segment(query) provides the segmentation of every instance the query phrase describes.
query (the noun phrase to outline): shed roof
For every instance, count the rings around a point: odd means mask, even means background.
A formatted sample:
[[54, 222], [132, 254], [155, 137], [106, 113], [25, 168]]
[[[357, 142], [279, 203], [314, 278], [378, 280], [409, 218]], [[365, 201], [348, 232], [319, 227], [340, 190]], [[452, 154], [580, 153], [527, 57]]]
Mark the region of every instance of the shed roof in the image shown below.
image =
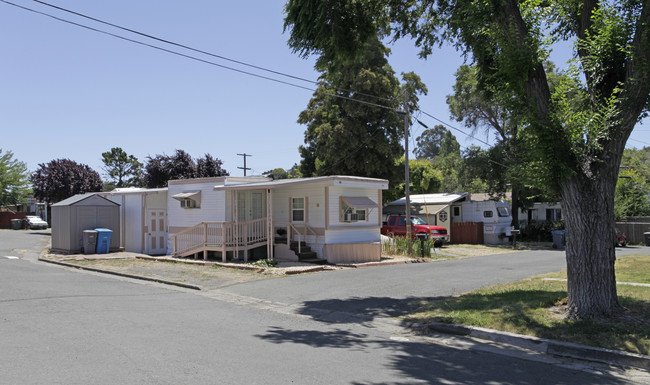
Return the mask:
[[[438, 193], [434, 194], [416, 194], [410, 195], [411, 204], [422, 205], [433, 205], [448, 204], [464, 200], [469, 197], [469, 193]], [[387, 204], [389, 205], [404, 205], [406, 201], [405, 197], [395, 200]]]
[[96, 197], [102, 200], [101, 203], [107, 206], [111, 205], [116, 206], [120, 205], [114, 202], [113, 202], [97, 193], [86, 193], [82, 194], [78, 194], [56, 203], [52, 205], [52, 207], [67, 206], [71, 206], [93, 197]]

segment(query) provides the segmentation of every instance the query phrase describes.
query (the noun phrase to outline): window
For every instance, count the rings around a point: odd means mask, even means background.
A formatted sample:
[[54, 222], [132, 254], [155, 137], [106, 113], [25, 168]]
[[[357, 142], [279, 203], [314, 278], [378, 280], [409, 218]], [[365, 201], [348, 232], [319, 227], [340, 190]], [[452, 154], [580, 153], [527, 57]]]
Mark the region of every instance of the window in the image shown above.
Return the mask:
[[189, 209], [192, 208], [200, 208], [200, 206], [198, 202], [194, 200], [187, 198], [185, 198], [180, 200], [180, 206], [183, 208]]
[[506, 217], [510, 216], [510, 214], [508, 208], [504, 207], [497, 207], [498, 216], [501, 217]]
[[340, 221], [345, 222], [354, 222], [367, 221], [370, 211], [378, 207], [378, 204], [371, 199], [365, 196], [340, 196]]
[[291, 214], [292, 222], [305, 222], [305, 197], [299, 198], [291, 198], [291, 209], [292, 213]]
[[365, 209], [357, 209], [349, 206], [346, 202], [342, 200], [340, 205], [341, 209], [341, 215], [343, 222], [351, 222], [366, 221], [367, 214]]
[[489, 210], [487, 210], [483, 212], [483, 216], [486, 218], [490, 218], [493, 217], [493, 211]]
[[173, 195], [172, 197], [180, 202], [180, 207], [187, 209], [194, 208], [200, 208], [201, 195], [201, 191], [188, 191]]
[[453, 216], [455, 217], [459, 217], [460, 215], [460, 207], [458, 206], [454, 206], [453, 209]]
[[546, 209], [546, 220], [549, 221], [558, 221], [562, 219], [561, 213], [561, 209], [557, 208], [556, 209], [550, 208], [552, 209]]

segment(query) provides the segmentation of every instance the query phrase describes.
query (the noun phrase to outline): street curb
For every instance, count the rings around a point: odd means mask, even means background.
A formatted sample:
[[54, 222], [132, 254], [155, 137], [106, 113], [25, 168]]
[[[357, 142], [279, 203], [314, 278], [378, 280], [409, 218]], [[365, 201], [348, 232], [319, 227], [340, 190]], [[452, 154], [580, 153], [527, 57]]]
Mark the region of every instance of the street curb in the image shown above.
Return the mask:
[[123, 273], [107, 270], [93, 268], [69, 263], [57, 261], [41, 258], [37, 260], [44, 262], [84, 270], [101, 273], [119, 276], [128, 278], [141, 280], [159, 283], [181, 287], [201, 291], [202, 287], [194, 285], [171, 281], [161, 279]]
[[650, 356], [625, 352], [621, 351], [601, 348], [522, 335], [477, 327], [433, 322], [424, 324], [410, 323], [406, 326], [415, 329], [422, 329], [426, 331], [466, 336], [503, 343], [554, 356], [559, 356], [619, 366], [650, 370]]
[[402, 260], [390, 261], [385, 261], [367, 262], [356, 264], [348, 264], [344, 263], [340, 264], [333, 264], [337, 267], [356, 268], [361, 268], [381, 266], [387, 266], [405, 264], [424, 263], [428, 263], [429, 261], [422, 259], [406, 259]]
[[192, 260], [183, 260], [176, 258], [162, 257], [140, 256], [140, 255], [135, 258], [140, 259], [161, 262], [167, 262], [188, 264], [192, 265], [215, 266], [213, 265], [224, 267], [242, 270], [252, 270], [258, 272], [264, 271], [263, 267], [248, 265], [240, 265], [223, 263], [214, 261]]

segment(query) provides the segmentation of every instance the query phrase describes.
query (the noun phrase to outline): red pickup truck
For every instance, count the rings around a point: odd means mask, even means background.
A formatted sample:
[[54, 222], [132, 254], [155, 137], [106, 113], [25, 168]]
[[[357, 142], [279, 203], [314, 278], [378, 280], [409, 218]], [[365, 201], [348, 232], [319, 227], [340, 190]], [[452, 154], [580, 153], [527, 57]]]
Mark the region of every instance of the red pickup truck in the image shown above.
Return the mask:
[[[411, 228], [412, 238], [416, 238], [418, 234], [425, 234], [434, 241], [434, 245], [438, 247], [444, 243], [449, 243], [449, 236], [446, 228], [427, 224], [424, 220], [416, 216], [411, 216]], [[406, 223], [405, 216], [389, 216], [385, 224], [381, 229], [381, 234], [393, 237], [396, 236], [406, 236]]]

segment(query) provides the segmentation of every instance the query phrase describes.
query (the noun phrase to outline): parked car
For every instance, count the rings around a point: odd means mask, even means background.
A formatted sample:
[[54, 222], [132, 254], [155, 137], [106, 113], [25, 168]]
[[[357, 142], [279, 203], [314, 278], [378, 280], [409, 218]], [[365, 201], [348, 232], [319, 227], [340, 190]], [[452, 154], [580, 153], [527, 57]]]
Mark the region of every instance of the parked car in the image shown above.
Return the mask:
[[36, 216], [26, 216], [25, 220], [26, 226], [27, 228], [32, 229], [47, 229], [49, 224], [40, 218], [41, 217]]
[[[433, 240], [435, 246], [439, 248], [443, 244], [449, 242], [449, 236], [446, 228], [427, 224], [424, 220], [416, 216], [411, 216], [411, 228], [412, 238], [415, 239], [418, 234], [424, 234]], [[394, 237], [395, 236], [406, 236], [406, 221], [404, 216], [393, 215], [395, 216], [389, 216], [385, 224], [381, 229], [381, 234]]]
[[618, 246], [625, 247], [627, 243], [627, 239], [626, 235], [621, 232], [617, 229], [616, 228], [615, 235], [616, 239], [615, 244], [615, 246]]

